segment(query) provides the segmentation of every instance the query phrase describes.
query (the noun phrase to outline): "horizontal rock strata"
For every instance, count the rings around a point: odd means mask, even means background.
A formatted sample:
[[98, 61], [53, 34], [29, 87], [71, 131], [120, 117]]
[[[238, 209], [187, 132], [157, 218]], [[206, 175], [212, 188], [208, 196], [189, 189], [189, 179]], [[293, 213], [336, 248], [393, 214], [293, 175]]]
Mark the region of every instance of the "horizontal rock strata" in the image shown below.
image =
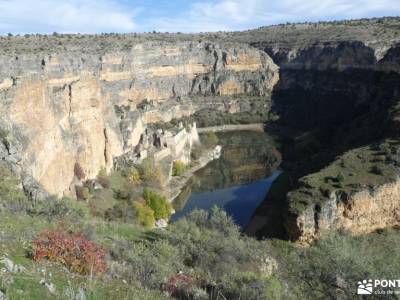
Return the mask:
[[[79, 163], [87, 178], [94, 178], [102, 168], [111, 170], [114, 158], [122, 155], [137, 145], [148, 123], [165, 122], [194, 113], [208, 97], [228, 97], [236, 95], [263, 96], [270, 94], [279, 77], [278, 69], [267, 54], [247, 46], [236, 44], [214, 44], [198, 42], [181, 42], [177, 43], [151, 42], [134, 44], [125, 50], [104, 49], [102, 53], [88, 49], [84, 51], [48, 53], [8, 53], [0, 55], [0, 126], [5, 133], [4, 139], [14, 151], [3, 150], [2, 159], [12, 164], [40, 184], [48, 193], [59, 195], [66, 194], [74, 176], [74, 165]], [[192, 101], [193, 96], [199, 98], [196, 103]]]

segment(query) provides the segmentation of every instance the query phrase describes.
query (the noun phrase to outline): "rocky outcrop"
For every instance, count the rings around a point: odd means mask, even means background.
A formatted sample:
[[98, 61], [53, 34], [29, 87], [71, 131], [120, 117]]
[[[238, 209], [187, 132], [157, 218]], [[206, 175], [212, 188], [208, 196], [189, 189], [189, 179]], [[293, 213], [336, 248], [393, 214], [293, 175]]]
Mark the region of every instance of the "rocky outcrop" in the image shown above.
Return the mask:
[[[2, 158], [31, 179], [35, 180], [50, 194], [60, 195], [69, 193], [69, 187], [74, 177], [74, 165], [79, 164], [87, 178], [95, 177], [102, 168], [111, 170], [114, 158], [122, 155], [138, 144], [147, 124], [162, 121], [167, 121], [194, 113], [209, 96], [253, 95], [260, 96], [268, 95], [278, 80], [278, 68], [267, 55], [257, 50], [238, 44], [225, 44], [221, 45], [198, 42], [182, 42], [176, 43], [154, 42], [133, 44], [127, 49], [104, 49], [101, 53], [86, 51], [46, 53], [19, 53], [10, 51], [0, 56], [0, 125], [7, 138], [8, 150], [2, 153]], [[198, 101], [192, 101], [192, 97], [197, 97]]]
[[400, 212], [398, 208], [400, 204], [400, 180], [389, 183], [370, 189], [366, 189], [359, 191], [348, 197], [345, 201], [339, 196], [334, 193], [328, 198], [320, 204], [309, 206], [300, 215], [290, 214], [287, 221], [289, 237], [294, 240], [304, 244], [309, 244], [323, 233], [331, 229], [343, 230], [355, 235], [370, 233], [377, 230], [400, 225]]
[[287, 193], [287, 210], [284, 214], [288, 237], [292, 240], [296, 240], [305, 243], [309, 243], [326, 231], [334, 229], [347, 231], [353, 234], [369, 233], [381, 229], [400, 225], [399, 195], [400, 189], [399, 173], [400, 175], [399, 144], [398, 139], [387, 139], [380, 143], [353, 149], [342, 155], [323, 169], [299, 179], [295, 188]]
[[391, 46], [385, 45], [366, 43], [359, 41], [338, 41], [321, 43], [316, 42], [306, 46], [300, 47], [289, 47], [286, 45], [263, 43], [255, 43], [254, 46], [262, 48], [273, 57], [275, 62], [279, 65], [282, 70], [290, 69], [323, 71], [332, 70], [344, 71], [351, 69], [358, 69], [391, 72], [389, 71], [400, 72], [400, 66], [398, 61], [399, 49], [399, 44], [394, 42]]
[[[146, 128], [142, 134], [139, 141], [135, 147], [131, 147], [131, 150], [118, 157], [115, 158], [113, 165], [115, 169], [122, 169], [134, 166], [141, 165], [145, 159], [150, 159], [155, 163], [160, 163], [168, 159], [172, 165], [172, 162], [178, 160], [186, 164], [190, 164], [191, 160], [192, 147], [200, 145], [200, 140], [196, 124], [187, 125], [186, 129], [181, 122], [178, 127], [168, 130], [158, 129], [155, 131], [150, 128]], [[168, 165], [167, 177], [171, 176], [170, 166]]]

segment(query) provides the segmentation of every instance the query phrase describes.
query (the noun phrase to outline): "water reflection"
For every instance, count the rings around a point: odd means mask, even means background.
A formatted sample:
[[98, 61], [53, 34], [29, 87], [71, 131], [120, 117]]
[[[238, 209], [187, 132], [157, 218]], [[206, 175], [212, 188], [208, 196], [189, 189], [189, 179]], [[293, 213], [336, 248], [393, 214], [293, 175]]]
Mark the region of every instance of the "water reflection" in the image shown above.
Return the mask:
[[280, 155], [273, 145], [270, 138], [266, 133], [245, 131], [218, 133], [219, 142], [223, 147], [221, 158], [211, 163], [206, 167], [195, 174], [190, 182], [182, 191], [175, 201], [174, 206], [177, 213], [173, 215], [172, 220], [176, 220], [187, 214], [194, 209], [202, 209], [209, 210], [215, 205], [222, 207], [232, 216], [239, 225], [244, 226], [247, 224], [254, 211], [265, 197], [271, 184], [280, 173], [276, 169], [280, 163]]

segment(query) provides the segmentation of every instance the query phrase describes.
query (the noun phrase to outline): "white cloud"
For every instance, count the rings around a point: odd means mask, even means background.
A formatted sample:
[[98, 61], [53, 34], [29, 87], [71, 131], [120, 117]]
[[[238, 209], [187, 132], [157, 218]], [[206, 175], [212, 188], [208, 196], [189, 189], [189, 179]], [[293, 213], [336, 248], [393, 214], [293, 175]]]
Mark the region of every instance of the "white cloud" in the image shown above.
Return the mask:
[[390, 15], [400, 15], [400, 5], [399, 0], [289, 0], [213, 0], [202, 2], [196, 2], [192, 4], [191, 10], [174, 18], [153, 19], [148, 21], [148, 25], [160, 31], [179, 31], [188, 32], [207, 31], [230, 30], [241, 30], [266, 25], [280, 23], [300, 21], [313, 21], [331, 19], [340, 19], [357, 18]]
[[0, 0], [0, 33], [12, 32], [17, 33], [54, 32], [72, 32], [91, 33], [104, 31], [108, 32], [113, 31], [123, 32], [132, 31], [136, 28], [133, 18], [137, 11], [130, 11], [114, 0], [64, 0], [60, 1], [50, 0]]
[[[187, 10], [183, 12], [178, 3], [170, 0], [171, 5], [168, 13], [163, 11], [156, 1], [147, 4], [143, 1], [135, 0], [0, 0], [0, 33], [50, 33], [54, 31], [74, 33], [78, 32], [85, 33], [146, 31], [153, 30], [175, 32], [199, 32], [225, 30], [242, 30], [271, 24], [301, 21], [311, 21], [356, 18], [389, 15], [400, 15], [400, 0], [194, 0]], [[136, 3], [141, 3], [146, 9], [130, 8]], [[173, 15], [170, 11], [176, 6]]]

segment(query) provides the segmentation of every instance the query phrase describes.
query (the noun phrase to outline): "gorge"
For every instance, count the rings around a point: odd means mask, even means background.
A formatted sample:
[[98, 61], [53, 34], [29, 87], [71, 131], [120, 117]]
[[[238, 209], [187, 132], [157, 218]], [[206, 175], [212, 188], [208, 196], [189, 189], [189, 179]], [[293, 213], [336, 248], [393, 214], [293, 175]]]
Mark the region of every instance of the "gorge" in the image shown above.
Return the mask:
[[[154, 134], [164, 126], [176, 128], [181, 121], [184, 128], [196, 122], [198, 127], [244, 123], [265, 123], [267, 132], [275, 137], [283, 157], [282, 167], [285, 173], [284, 184], [261, 204], [253, 217], [252, 233], [260, 237], [283, 237], [306, 244], [319, 237], [325, 230], [344, 229], [356, 234], [371, 232], [382, 228], [400, 225], [398, 168], [400, 161], [398, 140], [400, 87], [400, 18], [352, 21], [341, 23], [279, 25], [241, 32], [189, 35], [146, 34], [142, 35], [0, 37], [0, 121], [1, 135], [0, 152], [2, 161], [21, 177], [24, 191], [36, 200], [49, 194], [60, 196], [74, 196], [74, 186], [80, 184], [73, 168], [78, 164], [88, 179], [95, 178], [101, 170], [111, 171], [117, 163], [128, 156], [155, 155], [142, 141], [148, 138], [151, 144], [155, 144]], [[183, 159], [180, 152], [170, 160]], [[158, 150], [168, 148], [161, 143]]]
[[281, 172], [278, 168], [281, 162], [281, 157], [275, 148], [271, 137], [265, 132], [249, 131], [233, 131], [217, 133], [218, 139], [218, 144], [222, 146], [221, 157], [211, 162], [203, 168], [196, 172], [177, 198], [174, 199], [174, 208], [176, 213], [172, 216], [172, 220], [177, 220], [189, 214], [195, 209], [211, 211], [215, 205], [225, 210], [240, 227], [245, 228], [255, 210], [266, 196], [269, 188]]
[[[241, 101], [231, 100], [229, 96], [244, 94], [259, 97], [269, 94], [278, 80], [278, 69], [268, 55], [244, 45], [219, 45], [197, 42], [184, 42], [175, 44], [163, 42], [133, 44], [128, 50], [117, 52], [104, 50], [98, 54], [80, 53], [80, 49], [76, 50], [79, 55], [64, 50], [60, 53], [2, 53], [0, 89], [3, 139], [2, 158], [23, 174], [25, 190], [34, 181], [50, 194], [69, 195], [70, 186], [74, 179], [74, 165], [79, 164], [88, 178], [94, 178], [102, 168], [111, 171], [114, 159], [129, 151], [138, 144], [147, 124], [159, 122], [168, 122], [172, 119], [190, 115], [204, 107], [222, 111], [252, 111], [253, 99]], [[3, 44], [7, 38], [2, 38]]]
[[[272, 110], [280, 125], [296, 131], [285, 134], [286, 144], [283, 148], [284, 163], [283, 167], [291, 176], [287, 189], [286, 206], [280, 207], [286, 234], [292, 240], [308, 243], [324, 232], [334, 228], [347, 230], [356, 234], [364, 233], [399, 224], [398, 211], [398, 151], [397, 142], [398, 138], [399, 62], [398, 23], [392, 18], [394, 37], [377, 36], [378, 29], [373, 27], [373, 22], [356, 21], [337, 26], [329, 23], [319, 29], [312, 29], [315, 25], [305, 24], [287, 28], [266, 28], [255, 32], [251, 44], [269, 54], [280, 67], [280, 81], [274, 90]], [[269, 211], [274, 204], [271, 200], [271, 207], [263, 207]], [[263, 39], [261, 32], [270, 38]], [[268, 217], [263, 221], [268, 223]], [[264, 233], [268, 236], [267, 228]]]

